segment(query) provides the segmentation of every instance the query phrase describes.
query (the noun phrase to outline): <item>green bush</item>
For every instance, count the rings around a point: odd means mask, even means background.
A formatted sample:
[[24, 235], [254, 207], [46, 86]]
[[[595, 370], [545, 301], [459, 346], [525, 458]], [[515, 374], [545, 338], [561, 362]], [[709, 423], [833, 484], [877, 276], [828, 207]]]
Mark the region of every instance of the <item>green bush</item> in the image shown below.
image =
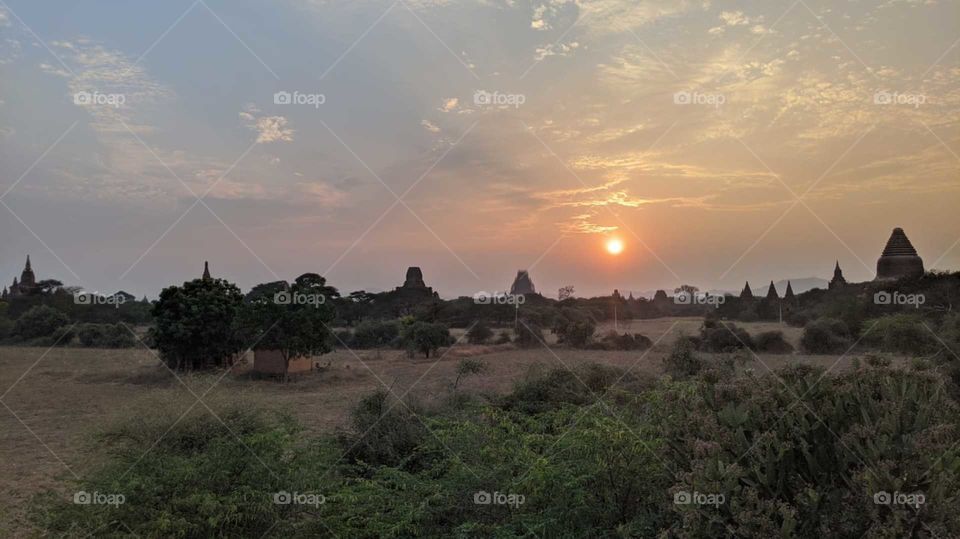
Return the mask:
[[753, 340], [747, 331], [738, 327], [734, 324], [720, 321], [705, 320], [700, 332], [700, 350], [708, 352], [721, 353], [733, 352], [742, 348], [754, 348]]
[[545, 342], [543, 336], [543, 331], [540, 325], [532, 320], [521, 320], [516, 329], [516, 336], [514, 341], [520, 348], [534, 348], [543, 346]]
[[[109, 457], [105, 462], [72, 484], [67, 494], [50, 492], [40, 495], [34, 504], [33, 519], [41, 527], [58, 536], [138, 537], [259, 537], [269, 533], [280, 535], [288, 534], [314, 507], [304, 505], [275, 503], [275, 495], [285, 492], [312, 493], [323, 484], [318, 479], [325, 468], [316, 455], [294, 444], [298, 429], [289, 419], [271, 417], [248, 406], [232, 406], [216, 411], [218, 419], [203, 409], [178, 421], [175, 414], [140, 415], [110, 429], [98, 437]], [[73, 504], [76, 493], [120, 494], [124, 497], [123, 504]]]
[[76, 332], [80, 345], [85, 347], [108, 348], [129, 348], [137, 346], [137, 342], [130, 330], [121, 324], [82, 324], [77, 327]]
[[704, 364], [700, 357], [696, 353], [696, 349], [694, 344], [690, 339], [681, 336], [675, 342], [670, 353], [662, 359], [666, 373], [677, 379], [687, 378], [696, 374], [703, 368]]
[[451, 336], [447, 327], [439, 323], [415, 322], [410, 325], [403, 328], [400, 336], [400, 340], [412, 358], [415, 352], [421, 352], [425, 357], [429, 358], [432, 352], [435, 354], [440, 347], [449, 346], [453, 344], [454, 340]]
[[493, 332], [482, 320], [474, 323], [474, 324], [467, 332], [467, 341], [471, 344], [484, 344], [493, 337]]
[[584, 348], [592, 341], [596, 328], [595, 323], [588, 321], [575, 321], [559, 324], [554, 330], [558, 337], [558, 342], [562, 343], [574, 348]]
[[792, 345], [786, 341], [782, 331], [768, 331], [757, 334], [753, 339], [757, 351], [775, 354], [785, 354], [793, 352], [794, 349]]
[[[100, 465], [76, 482], [75, 491], [125, 494], [127, 502], [117, 507], [73, 504], [71, 494], [45, 493], [30, 508], [43, 536], [240, 537], [259, 536], [306, 537], [751, 537], [960, 537], [960, 514], [955, 509], [960, 483], [960, 411], [935, 370], [899, 370], [880, 360], [868, 365], [836, 376], [805, 364], [762, 375], [715, 368], [684, 380], [665, 380], [636, 392], [630, 373], [600, 364], [553, 370], [525, 380], [499, 402], [427, 410], [391, 400], [384, 390], [364, 399], [353, 413], [350, 433], [335, 448], [328, 438], [305, 440], [292, 422], [243, 407], [218, 411], [226, 426], [203, 411], [178, 421], [173, 409], [161, 420], [139, 417], [99, 439], [108, 449]], [[323, 493], [326, 502], [315, 506], [273, 504], [273, 494], [282, 491]], [[887, 504], [882, 496], [924, 494], [923, 505]], [[513, 497], [510, 505], [490, 502], [487, 493]], [[675, 345], [694, 353], [689, 339]], [[695, 502], [711, 495], [712, 505]]]
[[646, 350], [652, 347], [652, 341], [647, 337], [641, 334], [637, 334], [631, 335], [626, 333], [619, 334], [611, 330], [601, 340], [603, 349], [612, 350]]
[[801, 346], [806, 353], [819, 354], [833, 354], [846, 352], [852, 344], [848, 327], [845, 323], [837, 319], [821, 318], [808, 323], [805, 327], [801, 340]]
[[932, 331], [932, 325], [924, 320], [921, 316], [912, 314], [896, 314], [864, 322], [861, 334], [861, 342], [866, 345], [875, 347], [884, 352], [912, 355], [919, 355], [932, 354], [940, 349], [941, 345]]
[[416, 413], [410, 404], [397, 401], [385, 390], [379, 390], [361, 399], [351, 414], [351, 431], [341, 436], [341, 443], [346, 449], [346, 455], [351, 461], [376, 466], [393, 466], [414, 465], [408, 461], [414, 456], [414, 451], [428, 434], [422, 422], [417, 418]]
[[43, 305], [37, 305], [24, 312], [16, 321], [14, 326], [13, 333], [25, 339], [30, 339], [52, 335], [59, 328], [68, 325], [70, 321], [66, 314], [49, 306]]
[[389, 347], [395, 343], [400, 333], [400, 324], [396, 321], [363, 320], [355, 327], [353, 332], [352, 347], [360, 349], [367, 349]]

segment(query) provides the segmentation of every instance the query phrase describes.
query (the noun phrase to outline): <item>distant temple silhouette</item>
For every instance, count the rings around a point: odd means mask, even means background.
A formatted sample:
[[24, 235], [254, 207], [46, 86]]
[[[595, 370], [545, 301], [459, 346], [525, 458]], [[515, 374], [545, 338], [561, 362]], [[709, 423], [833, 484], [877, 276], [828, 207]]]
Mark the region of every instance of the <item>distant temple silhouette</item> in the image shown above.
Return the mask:
[[834, 290], [842, 288], [847, 285], [847, 282], [843, 275], [842, 271], [839, 265], [839, 261], [837, 259], [835, 266], [833, 278], [831, 280], [828, 285], [828, 290]]
[[518, 270], [517, 274], [511, 286], [510, 291], [510, 295], [517, 295], [536, 294], [536, 290], [527, 270]]
[[881, 256], [877, 262], [877, 272], [875, 280], [881, 281], [888, 280], [894, 280], [906, 277], [917, 277], [924, 274], [924, 268], [922, 260], [902, 229], [903, 228], [894, 228]]
[[9, 290], [5, 288], [2, 293], [2, 299], [13, 297], [31, 295], [36, 293], [40, 290], [37, 285], [35, 275], [32, 269], [30, 258], [28, 254], [26, 261], [25, 266], [20, 276], [19, 281], [15, 276]]

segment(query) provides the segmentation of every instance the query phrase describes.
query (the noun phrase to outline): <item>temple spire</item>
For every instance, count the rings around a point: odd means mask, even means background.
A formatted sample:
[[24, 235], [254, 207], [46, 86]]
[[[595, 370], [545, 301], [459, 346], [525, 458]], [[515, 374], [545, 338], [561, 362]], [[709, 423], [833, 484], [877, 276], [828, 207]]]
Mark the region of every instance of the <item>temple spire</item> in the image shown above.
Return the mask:
[[32, 271], [30, 257], [28, 254], [27, 256], [24, 271]]
[[746, 300], [753, 299], [753, 294], [748, 281], [747, 281], [740, 295], [740, 298]]
[[203, 280], [207, 280], [211, 279], [211, 275], [209, 270], [209, 266], [207, 261], [205, 261], [204, 265], [204, 269], [202, 277]]
[[768, 289], [767, 297], [768, 300], [776, 299], [780, 299], [774, 283], [772, 280]]

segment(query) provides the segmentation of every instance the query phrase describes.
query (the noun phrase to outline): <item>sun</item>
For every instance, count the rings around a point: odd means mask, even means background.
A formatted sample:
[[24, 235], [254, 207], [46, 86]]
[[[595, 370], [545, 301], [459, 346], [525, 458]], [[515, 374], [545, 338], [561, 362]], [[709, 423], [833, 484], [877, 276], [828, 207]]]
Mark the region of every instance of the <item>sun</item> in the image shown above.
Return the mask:
[[606, 249], [610, 254], [614, 255], [618, 255], [623, 251], [624, 247], [623, 242], [616, 238], [610, 238], [606, 243]]

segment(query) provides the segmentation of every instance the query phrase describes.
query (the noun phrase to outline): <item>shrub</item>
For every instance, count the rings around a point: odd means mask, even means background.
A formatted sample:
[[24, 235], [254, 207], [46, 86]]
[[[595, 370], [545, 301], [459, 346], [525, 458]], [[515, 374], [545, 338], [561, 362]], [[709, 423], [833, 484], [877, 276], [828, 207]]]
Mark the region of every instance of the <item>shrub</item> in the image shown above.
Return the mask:
[[723, 353], [732, 352], [742, 348], [753, 348], [754, 344], [752, 339], [748, 332], [732, 323], [705, 320], [700, 332], [701, 343], [700, 344], [700, 349], [707, 352]]
[[801, 346], [806, 352], [814, 354], [832, 354], [845, 352], [851, 345], [849, 330], [846, 324], [838, 319], [821, 318], [808, 323], [805, 327], [801, 340]]
[[789, 343], [785, 339], [782, 331], [769, 331], [760, 333], [753, 338], [756, 349], [761, 352], [777, 354], [784, 354], [793, 352], [794, 347]]
[[521, 320], [516, 329], [517, 333], [514, 341], [520, 348], [533, 348], [543, 346], [544, 342], [542, 329], [540, 325], [531, 320]]
[[480, 374], [486, 371], [486, 363], [476, 359], [466, 358], [459, 362], [456, 369], [457, 377], [453, 385], [453, 390], [457, 389], [462, 379], [470, 376]]
[[576, 321], [559, 324], [553, 329], [558, 337], [558, 342], [566, 344], [574, 348], [584, 348], [592, 341], [595, 331], [595, 324], [587, 320], [585, 321]]
[[653, 344], [649, 338], [641, 334], [636, 334], [632, 335], [625, 333], [620, 335], [614, 331], [610, 331], [603, 337], [602, 341], [604, 349], [613, 350], [648, 350]]
[[353, 462], [362, 462], [368, 465], [387, 466], [399, 466], [412, 463], [407, 462], [413, 455], [415, 450], [428, 433], [409, 404], [391, 400], [389, 392], [385, 390], [379, 390], [361, 399], [351, 414], [351, 432], [343, 436], [341, 441], [347, 448], [347, 455]]
[[388, 347], [392, 346], [400, 333], [400, 324], [396, 321], [363, 320], [355, 327], [353, 334], [352, 347], [363, 349]]
[[677, 379], [685, 378], [697, 374], [704, 366], [702, 359], [696, 353], [695, 348], [691, 340], [681, 336], [674, 343], [671, 353], [664, 357], [663, 363], [666, 373]]
[[551, 370], [545, 375], [532, 378], [517, 383], [512, 393], [503, 399], [504, 408], [528, 414], [533, 414], [557, 409], [566, 404], [583, 405], [591, 403], [601, 394], [606, 385], [596, 382], [605, 378], [594, 378], [594, 387], [588, 386], [580, 375], [570, 370], [559, 368]]
[[919, 315], [907, 314], [896, 314], [864, 322], [860, 341], [867, 345], [874, 346], [884, 352], [912, 355], [923, 355], [935, 352], [941, 347], [934, 334], [924, 326], [925, 322]]
[[0, 339], [4, 339], [10, 336], [14, 331], [15, 323], [7, 317], [0, 311]]
[[48, 336], [54, 333], [60, 327], [68, 325], [70, 321], [66, 314], [56, 309], [45, 305], [37, 305], [24, 312], [15, 322], [13, 333], [25, 339], [30, 339]]
[[450, 335], [448, 328], [444, 325], [439, 323], [416, 322], [404, 328], [401, 333], [401, 341], [411, 357], [418, 351], [428, 358], [441, 347], [451, 345], [454, 341]]
[[106, 462], [76, 481], [70, 492], [120, 493], [125, 497], [125, 503], [114, 505], [73, 503], [73, 495], [51, 492], [40, 495], [34, 504], [33, 521], [56, 536], [95, 535], [101, 537], [259, 537], [269, 533], [288, 534], [294, 523], [305, 516], [312, 507], [274, 503], [277, 492], [315, 492], [320, 469], [325, 467], [307, 452], [294, 444], [297, 427], [290, 419], [271, 417], [248, 406], [237, 405], [218, 410], [216, 418], [205, 410], [188, 416], [177, 422], [175, 414], [142, 414], [111, 428], [98, 438], [109, 456]]
[[483, 344], [493, 337], [493, 331], [482, 321], [478, 321], [467, 331], [467, 341], [471, 344]]
[[503, 345], [501, 344], [507, 344], [511, 342], [511, 337], [510, 332], [506, 330], [502, 330], [498, 335], [493, 344]]
[[[870, 367], [838, 376], [824, 377], [824, 369], [801, 366], [781, 370], [775, 375], [730, 377], [715, 381], [698, 378], [694, 388], [685, 385], [668, 389], [652, 402], [664, 401], [649, 420], [661, 428], [658, 434], [670, 445], [669, 459], [677, 481], [670, 492], [705, 492], [722, 494], [727, 502], [706, 510], [693, 510], [688, 504], [669, 507], [687, 537], [926, 537], [916, 529], [929, 530], [929, 536], [958, 536], [960, 521], [948, 493], [960, 489], [954, 470], [960, 450], [949, 446], [960, 438], [957, 428], [957, 406], [942, 392], [942, 383], [934, 373]], [[880, 492], [925, 493], [923, 508], [901, 504], [881, 504], [874, 501]], [[788, 408], [802, 394], [802, 405]]]
[[77, 327], [77, 335], [80, 345], [85, 347], [108, 348], [129, 348], [137, 346], [137, 342], [134, 336], [129, 329], [121, 324], [82, 324]]

